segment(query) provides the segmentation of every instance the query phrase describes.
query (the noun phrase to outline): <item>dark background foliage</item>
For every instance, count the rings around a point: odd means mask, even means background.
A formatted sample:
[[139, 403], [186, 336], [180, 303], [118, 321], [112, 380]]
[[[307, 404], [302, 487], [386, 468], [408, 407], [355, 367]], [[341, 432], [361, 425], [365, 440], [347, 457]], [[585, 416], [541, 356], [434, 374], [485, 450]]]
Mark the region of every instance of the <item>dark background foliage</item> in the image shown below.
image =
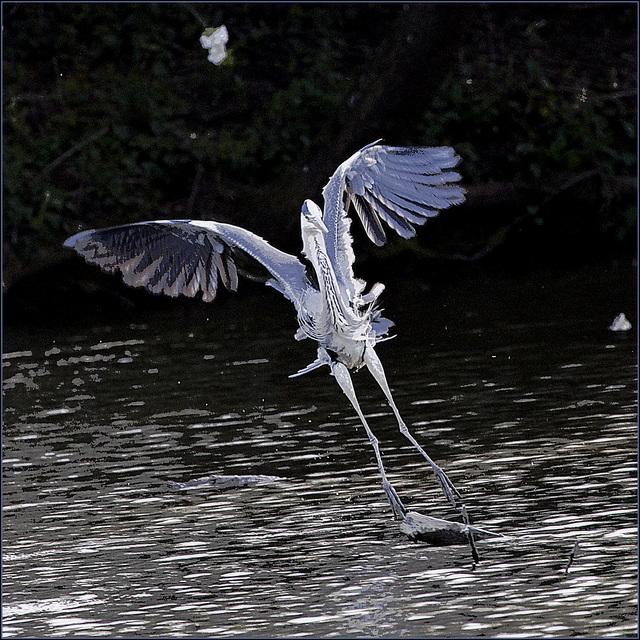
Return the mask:
[[[368, 255], [405, 269], [407, 254], [418, 265], [425, 260], [446, 265], [489, 262], [513, 269], [541, 259], [574, 265], [600, 256], [634, 256], [636, 246], [637, 4], [371, 4], [3, 3], [3, 268], [6, 303], [18, 317], [88, 293], [88, 286], [114, 287], [115, 279], [84, 278], [81, 264], [60, 243], [77, 230], [157, 218], [205, 218], [242, 224], [288, 251], [300, 251], [298, 212], [304, 197], [320, 201], [320, 190], [338, 164], [362, 146], [379, 138], [393, 145], [453, 145], [461, 156], [468, 202], [433, 221], [411, 242], [396, 240], [383, 249], [366, 248], [354, 226], [359, 258], [366, 272]], [[219, 66], [212, 65], [198, 40], [205, 28], [227, 25], [229, 57]]]

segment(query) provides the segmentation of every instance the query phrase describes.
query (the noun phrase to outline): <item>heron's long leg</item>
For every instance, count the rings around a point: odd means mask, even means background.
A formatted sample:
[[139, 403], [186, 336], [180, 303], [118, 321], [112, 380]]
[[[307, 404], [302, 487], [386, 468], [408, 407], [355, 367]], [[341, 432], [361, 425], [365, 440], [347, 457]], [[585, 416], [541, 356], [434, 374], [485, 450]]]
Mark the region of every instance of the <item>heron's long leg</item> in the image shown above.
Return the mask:
[[407, 511], [396, 492], [395, 488], [391, 485], [387, 479], [380, 453], [377, 439], [370, 429], [358, 403], [350, 375], [346, 366], [339, 362], [331, 363], [332, 374], [336, 379], [343, 391], [350, 401], [357, 413], [367, 433], [369, 440], [373, 446], [382, 480], [383, 487], [386, 494], [391, 505], [394, 515], [398, 519], [404, 519], [405, 515]]
[[388, 385], [382, 364], [373, 347], [367, 346], [364, 355], [364, 360], [367, 367], [383, 391], [392, 409], [399, 424], [400, 430], [403, 435], [409, 439], [431, 466], [436, 476], [436, 478], [446, 497], [453, 507], [457, 507], [456, 497], [461, 498], [460, 494], [443, 470], [437, 465], [414, 438], [408, 429], [401, 417], [393, 399]]

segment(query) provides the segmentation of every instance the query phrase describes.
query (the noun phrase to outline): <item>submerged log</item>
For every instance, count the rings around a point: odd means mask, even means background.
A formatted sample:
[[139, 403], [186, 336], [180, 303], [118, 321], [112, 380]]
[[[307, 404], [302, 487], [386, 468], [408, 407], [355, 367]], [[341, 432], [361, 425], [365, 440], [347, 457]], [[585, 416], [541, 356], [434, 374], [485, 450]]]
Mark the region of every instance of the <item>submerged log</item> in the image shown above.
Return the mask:
[[230, 489], [259, 484], [271, 483], [287, 479], [281, 477], [262, 475], [213, 475], [192, 480], [185, 482], [179, 482], [169, 481], [168, 484], [172, 489], [195, 489], [205, 487], [213, 487], [217, 489]]
[[465, 545], [469, 543], [468, 532], [472, 533], [475, 540], [499, 537], [504, 537], [503, 534], [491, 532], [483, 529], [425, 515], [409, 510], [400, 526], [401, 531], [414, 541], [424, 541], [436, 546]]

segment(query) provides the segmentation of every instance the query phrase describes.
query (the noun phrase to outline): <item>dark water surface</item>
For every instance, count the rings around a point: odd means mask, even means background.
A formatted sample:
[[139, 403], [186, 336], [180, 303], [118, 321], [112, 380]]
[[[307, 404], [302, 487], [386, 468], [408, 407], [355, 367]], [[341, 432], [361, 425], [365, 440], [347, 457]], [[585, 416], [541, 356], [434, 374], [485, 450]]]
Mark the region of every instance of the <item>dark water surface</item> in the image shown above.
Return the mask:
[[[312, 342], [294, 343], [295, 318], [287, 303], [269, 292], [259, 297], [240, 294], [222, 305], [204, 305], [201, 314], [177, 310], [125, 322], [50, 329], [8, 328], [4, 348], [3, 637], [353, 636], [630, 637], [637, 636], [637, 401], [635, 280], [633, 268], [607, 266], [569, 274], [545, 273], [509, 278], [478, 274], [423, 290], [415, 283], [395, 283], [384, 296], [388, 313], [398, 324], [398, 337], [377, 347], [406, 424], [462, 492], [474, 525], [505, 533], [506, 539], [478, 542], [481, 562], [474, 566], [467, 546], [435, 547], [407, 540], [391, 517], [368, 441], [345, 397], [325, 368], [292, 381], [286, 378], [316, 357]], [[353, 377], [363, 408], [380, 440], [387, 471], [408, 508], [436, 517], [459, 519], [443, 500], [430, 470], [397, 430], [393, 416], [367, 373]], [[264, 484], [172, 487], [208, 475], [275, 475], [283, 480]], [[634, 323], [632, 331], [613, 333], [607, 328], [620, 311]], [[575, 541], [579, 542], [571, 568], [565, 571]]]

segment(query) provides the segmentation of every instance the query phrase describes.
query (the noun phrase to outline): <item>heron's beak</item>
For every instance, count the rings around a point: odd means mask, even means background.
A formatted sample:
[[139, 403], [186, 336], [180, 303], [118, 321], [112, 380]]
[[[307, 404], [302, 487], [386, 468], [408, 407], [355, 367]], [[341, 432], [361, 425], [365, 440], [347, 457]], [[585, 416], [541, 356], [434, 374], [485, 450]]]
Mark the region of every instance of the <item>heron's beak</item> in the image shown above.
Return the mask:
[[328, 233], [328, 229], [325, 224], [321, 218], [313, 217], [315, 218], [310, 219], [309, 221], [318, 229], [324, 233]]

